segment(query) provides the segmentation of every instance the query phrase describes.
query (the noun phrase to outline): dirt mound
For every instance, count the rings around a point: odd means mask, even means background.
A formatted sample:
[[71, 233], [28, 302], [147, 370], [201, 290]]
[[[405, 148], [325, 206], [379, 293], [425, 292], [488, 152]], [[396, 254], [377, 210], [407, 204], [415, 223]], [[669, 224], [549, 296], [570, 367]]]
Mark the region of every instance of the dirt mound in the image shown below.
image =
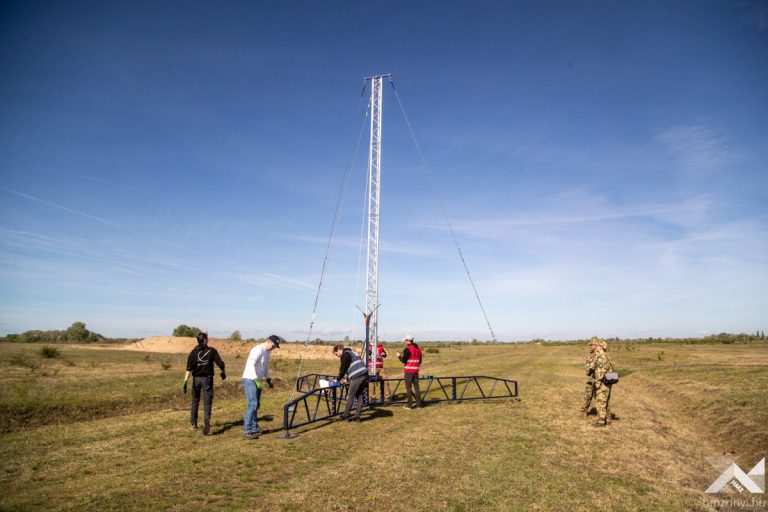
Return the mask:
[[[197, 343], [196, 339], [191, 337], [181, 337], [158, 336], [144, 339], [121, 347], [122, 349], [150, 352], [187, 354], [194, 348]], [[217, 350], [221, 355], [240, 355], [245, 358], [255, 343], [249, 342], [209, 338], [209, 345]], [[281, 344], [280, 348], [272, 351], [271, 357], [277, 358], [300, 359], [305, 349], [303, 343], [294, 343], [286, 342]], [[332, 353], [332, 347], [328, 346], [309, 345], [306, 350], [305, 359], [335, 359]]]

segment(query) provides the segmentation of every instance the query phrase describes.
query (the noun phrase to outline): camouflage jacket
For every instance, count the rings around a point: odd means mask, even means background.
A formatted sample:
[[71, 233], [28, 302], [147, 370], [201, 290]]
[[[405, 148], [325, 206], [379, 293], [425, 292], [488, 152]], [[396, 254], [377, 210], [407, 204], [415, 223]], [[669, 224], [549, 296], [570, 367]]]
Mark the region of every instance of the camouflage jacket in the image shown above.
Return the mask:
[[585, 365], [585, 369], [589, 375], [590, 370], [593, 369], [594, 363], [595, 357], [596, 359], [597, 354], [593, 352], [590, 352], [586, 360]]
[[596, 383], [601, 383], [603, 378], [606, 373], [613, 371], [613, 367], [611, 362], [606, 353], [602, 352], [597, 353], [593, 364], [594, 372], [594, 378]]

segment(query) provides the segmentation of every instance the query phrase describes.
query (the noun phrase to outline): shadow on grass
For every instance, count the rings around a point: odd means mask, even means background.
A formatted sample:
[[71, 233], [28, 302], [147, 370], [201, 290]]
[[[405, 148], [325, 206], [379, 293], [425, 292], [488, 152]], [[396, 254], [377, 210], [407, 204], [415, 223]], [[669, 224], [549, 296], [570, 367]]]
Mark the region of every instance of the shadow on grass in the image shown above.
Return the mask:
[[[211, 433], [211, 435], [220, 435], [236, 427], [242, 427], [244, 424], [244, 420], [240, 419], [232, 422], [227, 422], [222, 425], [216, 430]], [[259, 421], [269, 422], [273, 421], [274, 417], [270, 415], [259, 416]], [[262, 432], [267, 433], [273, 431], [282, 430], [280, 429], [276, 429], [266, 430], [266, 429]]]
[[[365, 423], [374, 420], [393, 416], [395, 414], [392, 411], [378, 408], [368, 408], [363, 411], [361, 419], [361, 423]], [[339, 414], [334, 417], [326, 420], [319, 420], [317, 425], [297, 427], [301, 430], [294, 430], [294, 434], [297, 435], [310, 432], [321, 428], [341, 422], [341, 414]], [[264, 432], [265, 434], [283, 431], [283, 427], [266, 430]]]
[[224, 423], [221, 427], [211, 433], [212, 436], [219, 435], [224, 433], [233, 428], [243, 426], [244, 421], [242, 419], [236, 421]]

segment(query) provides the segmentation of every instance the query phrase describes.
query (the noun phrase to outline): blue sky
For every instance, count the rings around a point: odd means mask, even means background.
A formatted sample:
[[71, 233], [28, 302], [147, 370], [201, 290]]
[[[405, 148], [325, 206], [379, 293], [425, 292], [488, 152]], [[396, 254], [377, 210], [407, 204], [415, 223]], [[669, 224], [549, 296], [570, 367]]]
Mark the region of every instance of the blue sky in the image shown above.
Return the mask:
[[109, 337], [167, 335], [180, 323], [198, 326], [217, 336], [282, 334], [290, 339], [306, 339], [334, 210], [345, 169], [352, 169], [311, 338], [360, 337], [364, 276], [357, 273], [365, 188], [366, 143], [350, 166], [363, 118], [360, 91], [363, 76], [390, 72], [429, 166], [425, 172], [395, 97], [388, 87], [384, 95], [380, 293], [380, 332], [383, 339], [487, 339], [491, 337], [438, 205], [441, 196], [498, 339], [697, 336], [721, 332], [751, 332], [768, 327], [768, 2], [724, 1], [683, 2], [541, 1], [469, 2], [2, 2], [0, 21], [0, 333], [65, 328], [76, 320]]

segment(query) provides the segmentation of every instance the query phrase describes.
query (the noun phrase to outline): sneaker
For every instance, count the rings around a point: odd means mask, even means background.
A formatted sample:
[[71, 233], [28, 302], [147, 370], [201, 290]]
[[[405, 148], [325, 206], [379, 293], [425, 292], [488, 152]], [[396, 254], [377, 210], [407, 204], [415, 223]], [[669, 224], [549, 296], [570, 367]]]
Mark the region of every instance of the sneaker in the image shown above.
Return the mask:
[[253, 440], [258, 439], [259, 435], [254, 433], [244, 433], [243, 438], [247, 440]]
[[211, 427], [209, 422], [205, 422], [204, 425], [203, 430], [203, 434], [204, 436], [208, 436], [210, 433]]
[[358, 416], [357, 416], [354, 421], [358, 423], [361, 423], [362, 422], [362, 418]]
[[412, 406], [408, 405], [404, 405], [403, 408], [408, 410], [412, 410], [413, 408]]
[[601, 421], [599, 420], [595, 422], [594, 422], [592, 426], [595, 427], [605, 427], [607, 426], [605, 421]]
[[258, 435], [262, 434], [262, 430], [258, 427], [256, 427], [251, 433], [254, 435], [258, 436]]
[[190, 430], [194, 431], [198, 430], [198, 426], [195, 424], [190, 425]]

